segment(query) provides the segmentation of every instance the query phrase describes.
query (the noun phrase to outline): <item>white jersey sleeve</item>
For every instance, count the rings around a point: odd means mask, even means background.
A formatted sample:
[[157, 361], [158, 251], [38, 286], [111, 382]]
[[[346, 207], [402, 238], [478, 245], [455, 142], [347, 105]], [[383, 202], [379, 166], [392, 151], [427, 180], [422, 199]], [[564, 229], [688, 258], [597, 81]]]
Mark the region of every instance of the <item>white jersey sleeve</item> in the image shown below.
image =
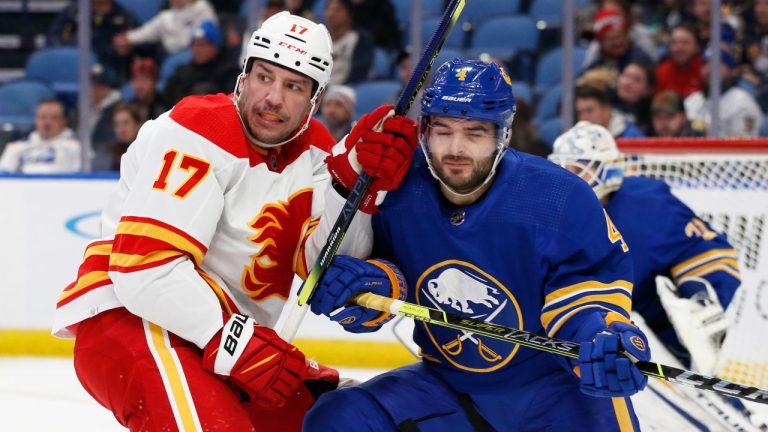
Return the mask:
[[[108, 274], [113, 283], [116, 296], [129, 311], [203, 347], [223, 324], [221, 308], [217, 297], [196, 269], [201, 263], [217, 227], [224, 203], [224, 190], [216, 167], [227, 162], [223, 154], [216, 154], [217, 148], [207, 143], [204, 139], [174, 122], [165, 114], [145, 127], [123, 160], [119, 195], [105, 212], [104, 230], [115, 229]], [[104, 232], [105, 238], [113, 233]]]

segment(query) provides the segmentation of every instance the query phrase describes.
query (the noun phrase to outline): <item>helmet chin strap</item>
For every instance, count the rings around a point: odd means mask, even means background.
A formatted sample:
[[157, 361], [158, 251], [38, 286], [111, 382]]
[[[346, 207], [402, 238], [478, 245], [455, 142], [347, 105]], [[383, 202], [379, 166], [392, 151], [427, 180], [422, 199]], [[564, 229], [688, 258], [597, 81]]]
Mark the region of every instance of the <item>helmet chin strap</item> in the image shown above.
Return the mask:
[[496, 173], [496, 169], [505, 150], [503, 149], [499, 150], [497, 149], [495, 158], [492, 166], [484, 181], [470, 192], [464, 193], [460, 193], [444, 182], [437, 174], [428, 155], [427, 158], [427, 163], [432, 176], [438, 180], [440, 184], [452, 194], [458, 197], [463, 198], [469, 197], [471, 196], [481, 189], [493, 179]]
[[241, 124], [244, 133], [248, 139], [251, 142], [259, 147], [270, 149], [277, 148], [293, 140], [307, 129], [311, 120], [315, 107], [318, 95], [320, 94], [322, 89], [318, 87], [318, 88], [310, 101], [310, 108], [306, 115], [306, 118], [302, 126], [288, 138], [278, 143], [265, 143], [255, 137], [250, 131], [240, 111], [239, 100], [241, 92], [239, 91], [241, 79], [246, 75], [242, 73], [238, 76], [232, 99], [238, 118]]
[[494, 177], [499, 163], [507, 147], [502, 143], [508, 141], [509, 137], [509, 132], [505, 130], [499, 133], [503, 138], [499, 140], [495, 153], [496, 153], [492, 166], [484, 181], [470, 192], [464, 193], [460, 193], [444, 182], [438, 175], [434, 168], [426, 143], [426, 139], [421, 134], [419, 138], [421, 148], [425, 156], [430, 173], [447, 191], [459, 198], [466, 198], [471, 196], [476, 193], [488, 184]]

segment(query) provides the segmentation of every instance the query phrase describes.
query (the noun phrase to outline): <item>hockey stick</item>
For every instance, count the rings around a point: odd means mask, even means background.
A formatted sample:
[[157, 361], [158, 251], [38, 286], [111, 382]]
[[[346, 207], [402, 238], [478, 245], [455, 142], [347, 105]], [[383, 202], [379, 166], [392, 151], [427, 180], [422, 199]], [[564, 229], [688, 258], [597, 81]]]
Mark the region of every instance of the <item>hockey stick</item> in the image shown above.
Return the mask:
[[[364, 293], [353, 297], [352, 303], [372, 309], [403, 316], [429, 323], [459, 330], [466, 331], [567, 357], [579, 358], [580, 344], [540, 335], [517, 329], [466, 317], [459, 316], [427, 307], [389, 298], [371, 293]], [[725, 396], [736, 397], [755, 402], [768, 404], [768, 390], [744, 385], [714, 377], [653, 362], [639, 361], [633, 362], [644, 375], [676, 383], [692, 386], [700, 390], [712, 391]]]
[[[331, 231], [327, 241], [303, 283], [298, 296], [297, 305], [290, 311], [279, 333], [284, 340], [290, 341], [294, 338], [305, 315], [317, 285], [330, 265], [341, 243], [362, 200], [372, 181], [371, 177], [363, 172], [358, 177]], [[451, 0], [442, 17], [439, 24], [401, 94], [395, 107], [395, 115], [405, 115], [411, 107], [431, 68], [432, 64], [437, 56], [452, 27], [456, 23], [464, 8], [466, 0]]]

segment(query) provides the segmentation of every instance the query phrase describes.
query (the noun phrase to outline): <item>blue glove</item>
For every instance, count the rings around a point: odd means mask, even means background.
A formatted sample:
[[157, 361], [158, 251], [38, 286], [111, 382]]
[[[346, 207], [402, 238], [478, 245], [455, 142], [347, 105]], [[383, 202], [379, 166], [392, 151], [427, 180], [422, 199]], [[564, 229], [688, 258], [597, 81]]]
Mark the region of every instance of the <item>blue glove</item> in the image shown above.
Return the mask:
[[607, 331], [598, 333], [592, 342], [583, 342], [580, 347], [579, 366], [581, 378], [580, 390], [584, 393], [594, 396], [603, 397], [625, 397], [636, 393], [644, 388], [647, 383], [647, 377], [640, 372], [630, 359], [618, 353], [623, 351], [641, 361], [650, 361], [650, 351], [646, 337], [637, 327], [621, 322], [614, 322], [608, 327]]
[[[393, 318], [392, 314], [378, 311], [354, 305], [347, 305], [348, 300], [353, 296], [359, 293], [370, 292], [384, 296], [401, 300], [405, 298], [407, 291], [407, 286], [404, 278], [399, 269], [389, 262], [382, 260], [373, 260], [365, 261], [345, 255], [336, 256], [316, 289], [310, 306], [313, 313], [330, 317], [334, 321], [339, 322], [347, 331], [355, 333], [370, 332], [378, 330], [381, 326]], [[336, 313], [331, 313], [344, 306], [342, 310]]]

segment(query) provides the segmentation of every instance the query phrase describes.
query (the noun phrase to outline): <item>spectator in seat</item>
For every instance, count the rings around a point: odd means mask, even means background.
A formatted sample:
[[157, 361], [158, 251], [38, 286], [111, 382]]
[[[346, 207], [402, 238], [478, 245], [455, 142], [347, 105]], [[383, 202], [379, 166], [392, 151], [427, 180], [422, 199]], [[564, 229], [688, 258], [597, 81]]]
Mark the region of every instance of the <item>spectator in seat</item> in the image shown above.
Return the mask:
[[[286, 0], [267, 0], [266, 3], [260, 12], [260, 17], [252, 28], [247, 26], [243, 33], [240, 53], [238, 59], [240, 65], [244, 64], [247, 50], [247, 46], [251, 39], [250, 37], [254, 30], [260, 27], [262, 23], [270, 17], [280, 12], [288, 10], [286, 6]], [[313, 21], [318, 22], [314, 18]], [[297, 14], [292, 12], [295, 16]], [[306, 18], [308, 17], [301, 15]]]
[[325, 7], [325, 21], [332, 39], [333, 57], [334, 64], [330, 84], [348, 84], [366, 80], [373, 65], [373, 52], [375, 47], [371, 36], [364, 30], [355, 27], [353, 19], [353, 9], [352, 0], [328, 0]]
[[[753, 96], [742, 88], [736, 85], [737, 77], [735, 72], [736, 64], [734, 57], [726, 50], [720, 48], [721, 62], [720, 72], [721, 78], [721, 91], [719, 103], [719, 131], [722, 136], [733, 137], [757, 137], [762, 126], [763, 116], [759, 106]], [[709, 94], [709, 61], [711, 54], [711, 50], [705, 52], [701, 73], [703, 84], [703, 89], [691, 94], [683, 101], [687, 115], [691, 122], [693, 129], [703, 132], [709, 132], [711, 125]]]
[[759, 87], [768, 83], [768, 0], [755, 0], [752, 8], [743, 14], [744, 24], [744, 43], [745, 49], [744, 62], [740, 67], [740, 75], [757, 87]]
[[111, 170], [116, 171], [120, 171], [120, 164], [122, 155], [126, 152], [131, 143], [136, 139], [139, 130], [143, 122], [138, 107], [130, 103], [121, 102], [115, 106], [112, 120], [116, 139], [115, 143], [112, 147], [113, 153], [113, 157]]
[[584, 86], [577, 86], [575, 90], [575, 104], [577, 121], [586, 121], [600, 125], [608, 129], [615, 138], [629, 138], [644, 137], [645, 135], [638, 127], [626, 118], [626, 116], [614, 108], [611, 92], [606, 90], [591, 86], [586, 85]]
[[0, 172], [6, 172], [32, 174], [71, 173], [80, 171], [82, 164], [81, 146], [74, 133], [69, 127], [64, 105], [58, 99], [44, 99], [37, 105], [35, 119], [35, 129], [29, 136], [27, 140], [8, 143], [5, 148], [0, 159]]
[[647, 134], [652, 130], [650, 105], [655, 86], [655, 77], [654, 70], [651, 66], [635, 62], [626, 66], [618, 78], [616, 89], [617, 99], [616, 106], [618, 110], [625, 114], [627, 118]]
[[201, 22], [193, 33], [191, 63], [178, 67], [168, 80], [164, 92], [164, 98], [169, 104], [173, 105], [188, 95], [199, 95], [226, 92], [231, 92], [235, 84], [232, 76], [238, 76], [240, 70], [235, 61], [228, 58], [222, 49], [222, 36], [216, 24], [211, 21]]
[[599, 54], [592, 62], [586, 61], [589, 68], [604, 66], [614, 68], [621, 72], [630, 62], [637, 62], [648, 64], [653, 63], [647, 54], [642, 51], [638, 46], [633, 43], [629, 36], [628, 24], [624, 16], [614, 8], [603, 8], [596, 13], [594, 21], [594, 33], [599, 45]]
[[390, 0], [352, 0], [353, 4], [353, 21], [360, 28], [367, 29], [373, 37], [375, 45], [394, 53], [401, 49], [402, 34], [395, 16], [395, 8]]
[[148, 22], [136, 29], [116, 35], [113, 40], [113, 44], [117, 52], [124, 55], [132, 51], [135, 46], [141, 44], [161, 44], [163, 54], [172, 54], [188, 47], [191, 39], [192, 32], [202, 21], [210, 21], [217, 22], [217, 17], [213, 8], [206, 0], [169, 0], [170, 8], [162, 11]]
[[[113, 0], [91, 0], [91, 39], [92, 49], [101, 63], [108, 65], [118, 72], [121, 82], [127, 81], [130, 67], [130, 58], [123, 53], [118, 53], [112, 44], [113, 37], [139, 26], [139, 21], [132, 13]], [[48, 31], [47, 38], [48, 45], [77, 45], [78, 2], [74, 1], [55, 17]]]
[[137, 107], [142, 123], [147, 120], [156, 118], [168, 109], [168, 107], [163, 98], [157, 91], [158, 71], [158, 67], [155, 61], [148, 57], [143, 58], [136, 58], [133, 63], [131, 85], [133, 92], [133, 98], [131, 102]]
[[683, 103], [683, 98], [678, 94], [670, 90], [665, 90], [655, 95], [651, 104], [652, 119], [654, 132], [654, 136], [667, 138], [678, 137], [699, 137], [705, 134], [693, 130], [687, 117]]
[[351, 129], [354, 117], [356, 104], [356, 95], [355, 90], [350, 87], [343, 85], [334, 85], [329, 88], [324, 96], [321, 108], [321, 114], [324, 122], [333, 137], [338, 143]]
[[530, 106], [524, 99], [516, 98], [516, 105], [515, 118], [511, 128], [511, 134], [509, 146], [519, 151], [543, 157], [545, 157], [551, 153], [551, 147], [552, 143], [547, 143], [539, 136], [537, 128], [533, 123], [533, 111]]
[[[659, 56], [656, 45], [657, 36], [656, 32], [646, 25], [637, 17], [630, 2], [626, 0], [601, 0], [599, 5], [590, 7], [580, 8], [578, 15], [582, 15], [581, 19], [585, 21], [585, 24], [595, 24], [587, 22], [595, 20], [595, 14], [597, 9], [603, 9], [617, 12], [626, 20], [629, 37], [633, 44], [643, 51], [654, 63], [658, 62]], [[599, 53], [599, 44], [596, 40], [592, 40], [587, 47], [586, 64], [590, 64]]]
[[656, 93], [671, 90], [685, 98], [692, 93], [701, 90], [703, 86], [701, 76], [701, 50], [695, 28], [688, 24], [680, 24], [672, 29], [669, 42], [668, 59], [661, 63], [656, 70], [656, 78], [657, 82]]
[[116, 89], [117, 85], [115, 73], [111, 69], [100, 64], [95, 64], [92, 69], [91, 78], [91, 116], [90, 121], [92, 157], [91, 162], [91, 170], [96, 171], [108, 171], [112, 169], [112, 157], [115, 138], [112, 120], [115, 107], [121, 100], [121, 93]]

